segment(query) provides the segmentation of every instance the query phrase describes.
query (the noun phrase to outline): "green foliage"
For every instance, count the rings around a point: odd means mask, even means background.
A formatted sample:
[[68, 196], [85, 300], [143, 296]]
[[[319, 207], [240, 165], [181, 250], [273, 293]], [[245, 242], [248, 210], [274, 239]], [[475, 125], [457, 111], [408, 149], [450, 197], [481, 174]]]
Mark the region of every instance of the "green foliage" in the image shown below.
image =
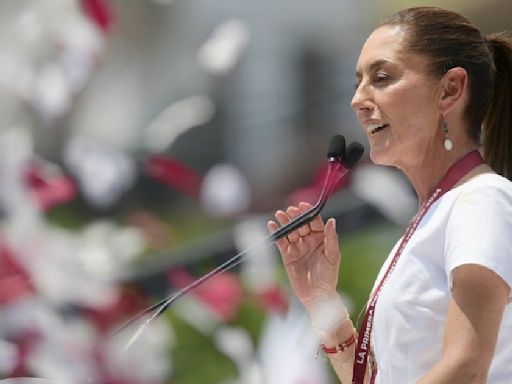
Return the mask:
[[176, 341], [171, 352], [172, 357], [174, 374], [170, 383], [177, 384], [220, 383], [237, 377], [237, 372], [235, 364], [227, 357], [218, 351], [214, 343], [212, 338], [201, 333], [172, 312], [168, 311], [166, 315], [173, 325], [176, 336]]
[[372, 227], [356, 233], [341, 238], [342, 261], [341, 266], [340, 280], [338, 287], [352, 300], [353, 308], [351, 316], [355, 323], [359, 314], [365, 306], [377, 275], [381, 266], [387, 257], [392, 248], [401, 235], [402, 229], [387, 223], [378, 226]]
[[236, 325], [244, 328], [249, 334], [255, 345], [257, 345], [265, 320], [266, 315], [262, 308], [252, 299], [249, 299], [244, 301], [241, 306], [236, 320], [235, 321]]

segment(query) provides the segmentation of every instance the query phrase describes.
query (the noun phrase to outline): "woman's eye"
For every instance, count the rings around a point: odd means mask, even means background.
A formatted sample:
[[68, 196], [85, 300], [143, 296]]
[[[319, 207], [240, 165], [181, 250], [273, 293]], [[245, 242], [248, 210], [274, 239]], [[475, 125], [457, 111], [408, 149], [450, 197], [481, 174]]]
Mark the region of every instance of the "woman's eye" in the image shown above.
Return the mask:
[[[382, 83], [390, 80], [391, 79], [389, 75], [385, 73], [377, 73], [373, 78], [373, 83]], [[354, 88], [356, 91], [359, 87], [362, 81], [360, 80], [356, 80], [356, 81], [354, 84]]]
[[382, 73], [378, 73], [375, 78], [375, 82], [383, 82], [388, 80], [391, 78], [386, 74]]

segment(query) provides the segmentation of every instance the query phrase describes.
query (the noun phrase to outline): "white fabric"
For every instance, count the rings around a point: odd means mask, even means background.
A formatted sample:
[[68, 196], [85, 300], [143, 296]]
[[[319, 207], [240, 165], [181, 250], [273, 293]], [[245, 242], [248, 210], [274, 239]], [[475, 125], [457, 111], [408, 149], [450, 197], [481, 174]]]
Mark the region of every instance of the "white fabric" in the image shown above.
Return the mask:
[[[442, 342], [447, 311], [451, 296], [450, 290], [453, 269], [464, 264], [477, 264], [490, 269], [500, 276], [508, 285], [512, 287], [512, 182], [500, 176], [492, 174], [483, 174], [448, 192], [433, 204], [418, 226], [382, 291], [376, 307], [372, 340], [378, 367], [377, 384], [391, 384], [414, 383], [442, 357]], [[488, 384], [510, 384], [512, 380], [512, 304], [506, 307], [501, 326], [494, 358], [488, 377]], [[380, 280], [396, 250], [397, 244], [384, 264], [376, 281]]]

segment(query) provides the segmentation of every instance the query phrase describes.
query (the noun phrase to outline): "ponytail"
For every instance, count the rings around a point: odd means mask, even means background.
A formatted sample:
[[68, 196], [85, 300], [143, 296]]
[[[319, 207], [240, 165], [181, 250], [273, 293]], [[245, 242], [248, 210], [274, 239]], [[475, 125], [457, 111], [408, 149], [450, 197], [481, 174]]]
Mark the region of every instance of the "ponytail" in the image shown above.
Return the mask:
[[494, 65], [496, 70], [495, 75], [494, 89], [491, 98], [488, 111], [483, 122], [483, 139], [484, 157], [487, 163], [498, 173], [512, 180], [512, 38], [502, 33], [487, 36], [486, 41], [494, 60]]

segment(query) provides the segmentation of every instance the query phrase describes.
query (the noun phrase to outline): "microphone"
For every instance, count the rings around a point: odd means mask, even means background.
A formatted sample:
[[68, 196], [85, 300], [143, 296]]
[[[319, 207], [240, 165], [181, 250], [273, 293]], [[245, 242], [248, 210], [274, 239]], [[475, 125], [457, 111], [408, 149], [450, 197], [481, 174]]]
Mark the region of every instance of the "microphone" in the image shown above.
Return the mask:
[[363, 145], [358, 142], [353, 142], [345, 150], [345, 138], [341, 135], [334, 135], [330, 141], [327, 154], [328, 160], [328, 169], [326, 178], [320, 195], [315, 205], [307, 211], [298, 216], [291, 221], [246, 250], [242, 251], [228, 260], [183, 288], [147, 308], [127, 321], [114, 334], [119, 333], [129, 325], [146, 314], [155, 311], [151, 317], [139, 327], [124, 349], [128, 348], [135, 340], [147, 324], [166, 310], [176, 300], [209, 279], [238, 265], [246, 259], [248, 253], [262, 249], [278, 240], [311, 221], [320, 213], [337, 183], [360, 159], [364, 151]]
[[334, 188], [339, 181], [360, 159], [364, 151], [363, 145], [358, 142], [351, 143], [345, 151], [345, 138], [341, 135], [335, 135], [331, 138], [328, 150], [328, 169], [326, 178], [320, 195], [315, 205], [307, 211], [296, 217], [285, 225], [281, 227], [266, 238], [272, 242], [278, 240], [311, 221], [319, 214], [324, 207]]

